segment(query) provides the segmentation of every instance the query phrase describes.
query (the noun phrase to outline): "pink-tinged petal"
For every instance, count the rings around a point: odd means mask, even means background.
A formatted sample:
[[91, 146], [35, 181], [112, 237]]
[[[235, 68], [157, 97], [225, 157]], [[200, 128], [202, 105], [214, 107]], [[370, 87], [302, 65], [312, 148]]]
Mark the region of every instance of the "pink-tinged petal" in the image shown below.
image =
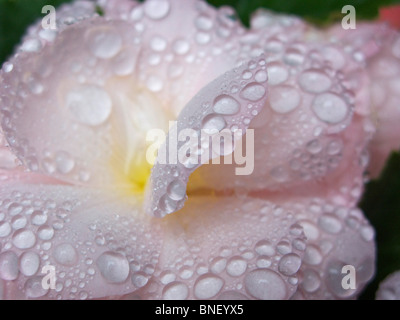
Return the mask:
[[[89, 299], [110, 297], [136, 291], [142, 288], [152, 276], [161, 250], [161, 241], [162, 231], [159, 225], [151, 223], [151, 218], [138, 210], [139, 206], [129, 199], [94, 190], [32, 183], [31, 178], [23, 178], [11, 181], [0, 187], [1, 204], [0, 225], [0, 275], [2, 290], [0, 294], [6, 299]], [[42, 268], [48, 265], [55, 267], [56, 283], [55, 289], [47, 289], [42, 286], [43, 277], [50, 274], [49, 271], [42, 273]]]
[[[239, 165], [237, 161], [227, 165], [225, 160], [221, 158], [220, 165], [211, 164], [202, 167], [194, 173], [193, 184], [189, 183], [189, 192], [198, 188], [215, 189], [223, 191], [238, 189], [244, 192], [273, 192], [291, 189], [303, 195], [331, 196], [335, 193], [342, 198], [342, 202], [356, 204], [362, 192], [363, 180], [362, 175], [366, 165], [366, 147], [374, 130], [373, 123], [364, 115], [369, 115], [368, 104], [364, 91], [368, 79], [357, 63], [351, 60], [339, 46], [333, 45], [326, 46], [296, 42], [295, 44], [283, 42], [280, 52], [268, 56], [267, 70], [269, 74], [268, 85], [268, 99], [262, 111], [250, 124], [249, 129], [254, 129], [254, 154], [246, 154], [244, 165]], [[234, 174], [239, 166], [248, 167], [249, 174], [240, 176]], [[232, 159], [244, 158], [235, 151]]]
[[220, 198], [212, 196], [195, 196], [190, 199], [182, 210], [159, 220], [164, 232], [163, 246], [152, 284], [153, 292], [148, 291], [143, 297], [154, 299], [288, 299], [293, 295], [299, 282], [297, 272], [300, 267], [306, 245], [301, 226], [295, 224], [297, 213], [266, 200], [248, 197], [242, 198], [232, 197]]
[[335, 41], [343, 44], [354, 58], [361, 61], [365, 64], [367, 73], [369, 78], [369, 83], [366, 87], [369, 92], [370, 101], [372, 113], [371, 118], [376, 124], [377, 130], [370, 145], [369, 149], [371, 156], [369, 170], [371, 177], [377, 177], [380, 173], [391, 151], [400, 149], [400, 130], [397, 121], [400, 115], [400, 111], [399, 107], [400, 101], [400, 34], [384, 24], [358, 24], [356, 30], [343, 30], [338, 26], [332, 29], [329, 33]]
[[[307, 246], [300, 272], [300, 284], [295, 299], [349, 299], [356, 298], [362, 291], [364, 287], [373, 277], [375, 270], [375, 233], [373, 228], [365, 218], [362, 212], [357, 208], [335, 204], [325, 199], [315, 199], [308, 200], [291, 200], [296, 204], [293, 210], [300, 213], [296, 215], [297, 223], [303, 227], [307, 240]], [[349, 278], [345, 278], [351, 268], [354, 279], [355, 288], [350, 288], [345, 285], [351, 283]]]
[[264, 58], [258, 58], [242, 65], [224, 74], [203, 88], [187, 105], [180, 114], [175, 125], [171, 128], [165, 141], [158, 151], [158, 155], [153, 169], [147, 191], [146, 209], [151, 215], [162, 217], [182, 208], [186, 197], [185, 191], [188, 178], [197, 168], [211, 159], [220, 156], [220, 142], [219, 137], [225, 132], [228, 136], [224, 144], [229, 144], [229, 138], [231, 141], [230, 152], [232, 152], [233, 140], [238, 140], [245, 132], [250, 122], [261, 110], [267, 99], [267, 83], [266, 62]]
[[400, 300], [400, 272], [396, 271], [388, 276], [380, 283], [379, 288], [376, 294], [376, 299], [379, 300]]

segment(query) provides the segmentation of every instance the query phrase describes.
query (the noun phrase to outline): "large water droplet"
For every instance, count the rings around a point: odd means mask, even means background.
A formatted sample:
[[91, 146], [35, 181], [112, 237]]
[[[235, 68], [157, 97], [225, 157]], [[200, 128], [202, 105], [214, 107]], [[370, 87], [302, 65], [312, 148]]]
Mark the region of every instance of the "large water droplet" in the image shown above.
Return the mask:
[[18, 277], [19, 271], [18, 262], [18, 258], [16, 254], [11, 251], [7, 251], [0, 254], [0, 278], [7, 281], [10, 280], [10, 281], [14, 280]]
[[250, 295], [258, 299], [265, 300], [282, 300], [286, 298], [287, 294], [287, 289], [284, 280], [275, 272], [271, 270], [265, 269], [257, 269], [247, 274], [244, 281], [246, 290]]
[[118, 32], [112, 28], [106, 27], [100, 27], [93, 30], [90, 30], [87, 36], [88, 40], [88, 45], [93, 55], [99, 58], [103, 59], [107, 59], [111, 58], [117, 54], [120, 50], [122, 46], [122, 39]]
[[289, 75], [289, 73], [286, 67], [279, 63], [275, 62], [269, 64], [267, 69], [268, 75], [268, 83], [271, 85], [277, 85], [287, 80]]
[[275, 250], [273, 246], [270, 241], [266, 240], [261, 240], [256, 244], [255, 249], [255, 251], [260, 255], [272, 256], [275, 254]]
[[24, 289], [27, 297], [30, 298], [37, 298], [45, 296], [48, 293], [49, 289], [45, 289], [42, 285], [42, 281], [43, 277], [39, 276], [34, 277], [30, 278], [25, 282]]
[[333, 93], [324, 93], [317, 96], [314, 100], [312, 104], [312, 108], [318, 118], [323, 121], [330, 124], [336, 124], [342, 122], [346, 117], [349, 111], [347, 103], [339, 96]]
[[55, 260], [62, 265], [67, 266], [73, 266], [77, 263], [78, 259], [78, 254], [74, 247], [70, 244], [66, 243], [58, 245], [55, 249], [54, 248], [53, 255]]
[[186, 187], [184, 183], [182, 181], [178, 180], [174, 180], [168, 185], [167, 190], [168, 195], [172, 200], [179, 201], [183, 199], [185, 197], [186, 193]]
[[0, 222], [0, 237], [4, 237], [8, 236], [11, 232], [11, 227], [9, 223], [10, 222], [2, 221], [4, 222]]
[[162, 296], [164, 300], [184, 300], [188, 297], [189, 291], [189, 290], [186, 284], [179, 282], [173, 282], [169, 284], [164, 288]]
[[299, 78], [299, 84], [301, 88], [308, 92], [313, 93], [321, 93], [326, 91], [331, 87], [332, 83], [331, 79], [324, 73], [318, 70], [314, 70], [312, 69], [304, 72], [303, 72]]
[[203, 129], [213, 131], [211, 130], [215, 130], [220, 131], [226, 127], [226, 123], [225, 119], [221, 116], [214, 114], [209, 114], [203, 119], [202, 124]]
[[242, 98], [246, 99], [250, 101], [257, 101], [264, 97], [266, 93], [266, 89], [261, 85], [257, 83], [250, 83], [243, 88], [240, 94]]
[[319, 289], [321, 282], [320, 278], [317, 272], [311, 269], [308, 269], [303, 272], [303, 279], [301, 285], [302, 289], [308, 293], [312, 293]]
[[229, 261], [226, 268], [228, 274], [233, 277], [238, 277], [242, 275], [246, 271], [247, 267], [247, 263], [243, 258], [239, 257], [232, 257]]
[[86, 125], [95, 126], [102, 124], [109, 118], [112, 110], [112, 103], [111, 99], [106, 91], [99, 87], [94, 85], [83, 85], [78, 87], [77, 87], [69, 92], [66, 97], [66, 105], [74, 117], [76, 121]]
[[21, 229], [17, 231], [16, 231], [13, 236], [13, 242], [14, 246], [20, 249], [28, 249], [33, 247], [36, 242], [36, 238], [34, 233], [31, 230]]
[[201, 276], [200, 276], [196, 282], [194, 286], [194, 295], [199, 299], [209, 299], [213, 297], [219, 293], [222, 288], [224, 284], [224, 282], [221, 278], [216, 276], [212, 274], [205, 274]]
[[325, 214], [319, 218], [318, 223], [322, 230], [323, 230], [328, 233], [335, 234], [337, 234], [341, 232], [342, 228], [342, 224], [338, 218], [331, 214]]
[[319, 249], [316, 246], [312, 245], [308, 245], [306, 249], [304, 257], [304, 261], [306, 264], [313, 265], [318, 265], [322, 262], [323, 258], [321, 253]]
[[284, 85], [271, 88], [269, 98], [270, 106], [275, 112], [280, 113], [287, 113], [293, 110], [299, 106], [301, 99], [299, 92], [293, 87], [288, 85]]
[[144, 11], [147, 16], [152, 19], [156, 20], [164, 18], [169, 12], [170, 8], [170, 4], [168, 0], [149, 0], [144, 3]]
[[43, 225], [45, 226], [41, 226], [38, 230], [38, 237], [42, 240], [46, 240], [44, 241], [50, 240], [53, 238], [54, 234], [54, 229], [47, 225]]
[[213, 23], [212, 19], [208, 16], [203, 14], [204, 15], [201, 15], [195, 19], [195, 24], [198, 29], [203, 30], [209, 30], [213, 27]]
[[25, 275], [26, 276], [33, 276], [39, 270], [40, 260], [39, 255], [34, 252], [26, 252], [21, 255], [19, 264], [21, 273]]
[[45, 224], [47, 220], [47, 215], [41, 210], [35, 210], [31, 215], [31, 220], [32, 224], [39, 226]]
[[216, 113], [227, 115], [232, 115], [237, 113], [240, 109], [240, 105], [238, 101], [232, 97], [227, 95], [220, 95], [215, 99], [214, 103], [213, 108]]
[[96, 263], [103, 277], [108, 281], [112, 283], [122, 283], [128, 278], [129, 274], [129, 263], [125, 257], [125, 256], [120, 253], [108, 251], [104, 253], [97, 259]]
[[301, 261], [300, 257], [296, 254], [291, 253], [291, 254], [284, 255], [279, 262], [279, 264], [278, 268], [281, 273], [287, 276], [291, 276], [297, 273], [301, 265]]

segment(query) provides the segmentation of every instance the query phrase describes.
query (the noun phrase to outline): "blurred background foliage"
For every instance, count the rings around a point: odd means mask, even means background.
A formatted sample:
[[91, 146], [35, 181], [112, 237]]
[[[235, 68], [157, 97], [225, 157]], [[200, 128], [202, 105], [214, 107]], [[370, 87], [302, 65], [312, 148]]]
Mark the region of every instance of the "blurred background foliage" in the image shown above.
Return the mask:
[[[377, 271], [375, 279], [367, 288], [361, 297], [363, 299], [373, 299], [379, 283], [390, 273], [396, 270], [400, 270], [400, 153], [393, 153], [381, 177], [368, 183], [360, 206], [376, 229], [378, 250]], [[239, 17], [245, 25], [249, 24], [250, 14], [260, 7], [267, 8], [277, 12], [287, 13], [300, 16], [312, 23], [324, 26], [340, 20], [343, 16], [340, 9], [345, 5], [352, 4], [356, 9], [357, 19], [370, 20], [377, 18], [380, 7], [399, 4], [400, 0], [207, 0], [215, 6], [230, 5], [236, 9]], [[56, 7], [72, 0], [0, 0], [0, 66], [12, 53], [14, 48], [19, 42], [27, 27], [39, 18], [44, 16], [41, 12], [43, 5], [52, 5]]]

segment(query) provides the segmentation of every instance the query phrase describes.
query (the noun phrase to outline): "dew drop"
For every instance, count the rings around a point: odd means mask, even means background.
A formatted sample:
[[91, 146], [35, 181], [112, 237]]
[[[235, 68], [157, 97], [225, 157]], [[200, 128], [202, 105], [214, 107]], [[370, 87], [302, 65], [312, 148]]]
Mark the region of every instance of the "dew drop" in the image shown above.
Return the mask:
[[104, 89], [94, 85], [84, 85], [77, 87], [69, 92], [66, 97], [66, 105], [74, 117], [75, 120], [85, 125], [96, 126], [105, 122], [111, 114], [112, 108], [112, 102], [110, 97]]
[[142, 288], [143, 287], [148, 283], [149, 279], [147, 275], [141, 272], [139, 272], [134, 274], [133, 273], [131, 280], [134, 286], [138, 288]]
[[324, 93], [317, 96], [314, 100], [312, 104], [312, 108], [316, 115], [320, 120], [330, 124], [336, 124], [342, 122], [346, 117], [349, 111], [349, 109], [345, 101], [339, 96], [333, 93]]
[[226, 123], [225, 119], [221, 116], [214, 114], [210, 114], [205, 117], [204, 118], [202, 122], [202, 128], [206, 130], [215, 130], [220, 131], [226, 127]]
[[170, 4], [168, 0], [149, 0], [144, 3], [144, 11], [147, 16], [152, 19], [157, 20], [162, 19], [167, 16], [170, 10]]
[[255, 251], [260, 255], [272, 256], [275, 254], [275, 250], [273, 246], [270, 241], [266, 240], [261, 240], [256, 244], [255, 249]]
[[321, 281], [319, 276], [317, 272], [311, 269], [308, 269], [303, 272], [303, 279], [301, 285], [302, 289], [308, 293], [312, 293], [318, 290], [321, 284]]
[[42, 281], [43, 277], [39, 276], [34, 277], [30, 278], [25, 282], [24, 289], [27, 297], [30, 298], [37, 298], [45, 296], [48, 292], [49, 289], [45, 289], [42, 285]]
[[33, 247], [36, 242], [36, 238], [34, 233], [31, 230], [21, 229], [14, 233], [12, 241], [13, 241], [14, 246], [20, 249], [28, 249]]
[[300, 75], [299, 80], [299, 84], [302, 89], [308, 92], [313, 93], [321, 93], [327, 91], [331, 87], [332, 83], [331, 79], [324, 73], [318, 70], [314, 70], [312, 69], [304, 72]]
[[237, 100], [230, 96], [226, 95], [219, 95], [215, 100], [213, 106], [213, 110], [217, 113], [227, 115], [232, 115], [237, 113], [240, 109], [240, 104]]
[[78, 254], [74, 247], [70, 244], [66, 243], [58, 245], [58, 246], [54, 248], [53, 255], [55, 260], [62, 265], [67, 266], [74, 266], [78, 261]]
[[300, 257], [296, 254], [290, 253], [292, 254], [287, 254], [285, 255], [280, 259], [278, 268], [281, 273], [287, 276], [291, 276], [297, 273], [301, 265], [301, 261]]
[[118, 54], [121, 49], [122, 45], [122, 39], [116, 30], [106, 27], [101, 27], [89, 31], [87, 36], [88, 40], [88, 45], [93, 55], [99, 58], [104, 59], [108, 59], [113, 57]]
[[321, 228], [323, 230], [328, 233], [335, 234], [337, 234], [341, 232], [342, 228], [342, 224], [339, 220], [338, 218], [331, 214], [325, 214], [319, 218], [318, 223], [318, 224]]
[[226, 267], [227, 261], [225, 258], [221, 257], [216, 257], [218, 258], [214, 258], [211, 262], [210, 268], [213, 273], [218, 274], [224, 271]]
[[19, 264], [21, 273], [25, 275], [26, 276], [32, 276], [37, 273], [39, 269], [40, 261], [39, 255], [33, 252], [28, 251], [22, 254], [20, 258]]
[[228, 274], [233, 277], [238, 277], [245, 273], [245, 272], [247, 268], [247, 263], [243, 258], [239, 257], [232, 257], [229, 261], [226, 268]]
[[39, 226], [45, 224], [47, 220], [47, 216], [43, 211], [39, 210], [35, 210], [31, 215], [31, 221], [33, 225], [35, 225]]
[[224, 284], [224, 281], [219, 277], [209, 273], [208, 273], [199, 277], [196, 282], [194, 286], [194, 295], [199, 299], [209, 299], [217, 295], [221, 290]]
[[11, 224], [10, 226], [9, 222], [3, 221], [4, 222], [0, 222], [0, 237], [4, 237], [8, 236], [11, 232], [12, 228], [11, 230]]
[[271, 85], [277, 85], [287, 80], [289, 75], [289, 73], [286, 67], [279, 63], [275, 62], [270, 64], [269, 64], [267, 69], [268, 75], [268, 83]]
[[16, 254], [14, 252], [10, 251], [5, 251], [7, 252], [2, 252], [0, 255], [0, 278], [4, 280], [9, 281], [15, 280], [18, 276], [19, 272], [18, 262], [18, 258]]
[[108, 251], [103, 253], [97, 260], [96, 263], [102, 275], [108, 282], [113, 283], [122, 283], [128, 278], [129, 274], [129, 263], [125, 257], [125, 256], [120, 253]]
[[162, 211], [167, 214], [173, 213], [176, 210], [177, 206], [177, 202], [169, 197], [168, 195], [165, 195], [161, 197], [159, 201], [159, 206]]
[[246, 291], [252, 296], [258, 299], [265, 300], [282, 300], [286, 298], [287, 294], [287, 289], [284, 280], [275, 272], [271, 270], [265, 269], [257, 269], [247, 274], [244, 281]]
[[212, 20], [209, 16], [205, 15], [201, 15], [195, 19], [195, 25], [198, 29], [203, 30], [207, 30], [205, 31], [212, 29], [213, 25], [213, 21]]
[[250, 101], [257, 101], [264, 97], [266, 93], [266, 89], [261, 85], [257, 83], [250, 83], [243, 88], [240, 94], [242, 98], [246, 99]]
[[369, 242], [373, 240], [375, 236], [375, 232], [373, 228], [372, 227], [367, 225], [368, 226], [363, 226], [360, 230], [361, 238], [367, 242]]
[[4, 72], [8, 73], [12, 71], [14, 67], [14, 65], [12, 63], [8, 62], [7, 62], [3, 64], [3, 68]]
[[183, 199], [185, 197], [186, 193], [186, 187], [184, 183], [182, 181], [178, 180], [174, 180], [168, 185], [167, 190], [168, 195], [172, 200], [179, 201]]
[[173, 48], [174, 52], [179, 55], [184, 55], [189, 52], [190, 48], [190, 44], [185, 40], [181, 39], [174, 41]]
[[282, 86], [272, 87], [270, 92], [269, 99], [270, 106], [275, 112], [283, 114], [291, 111], [295, 109], [299, 106], [301, 99], [299, 92], [293, 87], [288, 85], [280, 85]]
[[165, 39], [161, 37], [157, 36], [151, 40], [150, 45], [153, 50], [157, 52], [161, 52], [165, 50], [167, 46], [167, 43]]
[[54, 234], [54, 229], [47, 225], [43, 225], [45, 226], [41, 226], [38, 230], [38, 235], [39, 239], [46, 241], [50, 240], [53, 238]]
[[304, 257], [304, 261], [306, 264], [313, 265], [318, 265], [322, 262], [323, 258], [321, 253], [319, 249], [316, 246], [312, 245], [308, 245], [306, 249]]
[[165, 287], [163, 291], [162, 298], [165, 300], [184, 300], [188, 297], [189, 293], [189, 290], [186, 284], [179, 282], [172, 282]]
[[263, 70], [259, 70], [255, 75], [255, 80], [260, 83], [264, 82], [268, 80], [268, 76], [267, 72]]

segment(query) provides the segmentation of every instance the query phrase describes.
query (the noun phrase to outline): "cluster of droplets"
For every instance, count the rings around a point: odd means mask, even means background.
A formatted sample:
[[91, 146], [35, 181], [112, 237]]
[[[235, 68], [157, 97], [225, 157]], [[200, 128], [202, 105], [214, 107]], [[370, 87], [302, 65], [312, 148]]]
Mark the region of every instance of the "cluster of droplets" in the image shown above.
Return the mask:
[[[172, 129], [179, 135], [181, 131], [190, 128], [199, 133], [198, 137], [204, 139], [203, 132], [211, 136], [215, 135], [227, 128], [233, 138], [236, 132], [243, 134], [253, 118], [258, 115], [262, 108], [267, 95], [266, 84], [268, 78], [265, 58], [250, 61], [222, 76], [203, 89], [192, 99], [179, 116], [176, 128]], [[209, 140], [205, 141], [197, 140], [189, 151], [193, 153], [198, 150], [196, 154], [192, 154], [184, 161], [170, 164], [156, 164], [152, 172], [152, 186], [153, 193], [149, 210], [151, 214], [160, 217], [173, 212], [181, 208], [185, 197], [186, 184], [189, 176], [205, 159], [200, 156], [202, 152], [210, 152]], [[164, 145], [167, 150], [181, 150], [186, 141], [172, 141], [177, 145], [170, 145], [168, 137]], [[170, 176], [172, 171], [176, 172], [176, 176]], [[213, 156], [209, 156], [207, 161]], [[170, 131], [170, 135], [174, 134]]]

